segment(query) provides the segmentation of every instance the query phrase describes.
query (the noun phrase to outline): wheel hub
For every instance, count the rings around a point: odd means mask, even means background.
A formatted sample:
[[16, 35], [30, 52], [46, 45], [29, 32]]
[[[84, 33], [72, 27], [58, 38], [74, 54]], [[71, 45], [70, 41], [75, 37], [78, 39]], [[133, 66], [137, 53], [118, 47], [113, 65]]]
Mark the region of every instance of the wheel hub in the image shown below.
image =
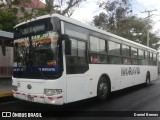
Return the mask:
[[107, 86], [107, 84], [105, 83], [101, 83], [100, 86], [100, 91], [102, 96], [104, 96], [108, 93], [107, 89], [108, 91]]

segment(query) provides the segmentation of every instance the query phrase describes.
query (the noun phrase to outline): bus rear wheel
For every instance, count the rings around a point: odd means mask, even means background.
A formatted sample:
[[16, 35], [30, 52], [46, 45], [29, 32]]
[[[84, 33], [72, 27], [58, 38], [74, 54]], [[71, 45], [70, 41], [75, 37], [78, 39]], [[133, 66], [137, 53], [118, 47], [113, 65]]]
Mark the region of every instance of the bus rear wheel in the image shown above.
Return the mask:
[[105, 77], [101, 77], [98, 83], [97, 92], [97, 98], [100, 100], [105, 100], [107, 97], [109, 93], [109, 86]]

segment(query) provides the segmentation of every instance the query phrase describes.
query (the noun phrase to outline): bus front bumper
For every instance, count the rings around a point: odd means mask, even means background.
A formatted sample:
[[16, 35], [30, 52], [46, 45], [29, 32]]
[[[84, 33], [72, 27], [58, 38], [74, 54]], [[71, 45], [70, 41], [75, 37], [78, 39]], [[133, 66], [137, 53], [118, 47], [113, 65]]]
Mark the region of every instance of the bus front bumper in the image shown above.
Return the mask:
[[19, 99], [24, 100], [31, 102], [34, 102], [46, 104], [61, 105], [65, 104], [64, 103], [63, 100], [63, 96], [61, 94], [56, 96], [47, 96], [43, 94], [30, 94], [19, 92], [15, 91], [17, 92], [13, 91], [13, 95], [14, 97]]

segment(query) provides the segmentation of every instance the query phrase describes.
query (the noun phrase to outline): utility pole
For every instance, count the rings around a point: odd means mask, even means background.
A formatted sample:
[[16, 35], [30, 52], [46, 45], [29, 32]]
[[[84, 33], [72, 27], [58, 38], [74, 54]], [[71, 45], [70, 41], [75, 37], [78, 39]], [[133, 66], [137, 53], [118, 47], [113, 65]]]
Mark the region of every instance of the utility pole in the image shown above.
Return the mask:
[[148, 26], [147, 30], [148, 28], [147, 35], [147, 45], [149, 48], [149, 41], [150, 39], [149, 34], [150, 32], [149, 27], [150, 17], [151, 17], [150, 13], [158, 10], [155, 10], [157, 9], [153, 10], [146, 10], [143, 12], [140, 13], [148, 13]]

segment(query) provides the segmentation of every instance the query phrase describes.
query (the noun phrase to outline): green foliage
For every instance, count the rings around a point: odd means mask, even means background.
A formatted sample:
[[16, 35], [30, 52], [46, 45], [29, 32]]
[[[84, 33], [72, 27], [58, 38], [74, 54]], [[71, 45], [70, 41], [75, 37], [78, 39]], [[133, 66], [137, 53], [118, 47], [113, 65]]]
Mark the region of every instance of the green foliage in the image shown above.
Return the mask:
[[26, 3], [28, 1], [28, 2], [31, 0], [7, 0], [4, 2], [5, 1], [1, 2], [0, 3], [0, 29], [3, 30], [8, 31], [12, 31], [14, 26], [19, 23], [20, 19], [19, 20], [20, 16], [19, 18], [20, 15], [24, 17], [23, 14], [26, 11], [22, 8], [24, 8], [24, 6]]
[[10, 11], [0, 11], [0, 30], [11, 31], [13, 31], [13, 26], [15, 26], [18, 22], [16, 15], [15, 16], [14, 12]]
[[[111, 2], [107, 2], [99, 3], [99, 7], [104, 8], [102, 9], [106, 10], [106, 13], [101, 13], [98, 15], [94, 16], [94, 18], [92, 22], [94, 25], [95, 26], [106, 31], [116, 34], [120, 36], [136, 42], [146, 45], [147, 43], [147, 33], [148, 29], [152, 29], [152, 25], [150, 24], [151, 22], [147, 23], [149, 22], [145, 19], [139, 18], [130, 14], [127, 14], [131, 12], [131, 8], [130, 10], [124, 3], [124, 7], [119, 6], [119, 2], [113, 1]], [[158, 38], [156, 34], [152, 33], [150, 33], [150, 47], [151, 47], [155, 48], [156, 44], [160, 38]]]
[[45, 0], [46, 4], [46, 10], [48, 14], [57, 13], [62, 15], [66, 15], [70, 17], [73, 13], [75, 8], [79, 7], [79, 5], [83, 2], [87, 0], [56, 0], [58, 1], [50, 0]]
[[[75, 8], [80, 6], [79, 5], [84, 1], [87, 1], [85, 0], [56, 0], [58, 1], [50, 0], [46, 0], [46, 4], [44, 8], [39, 8], [40, 2], [40, 0], [34, 0], [34, 4], [33, 5], [33, 0], [5, 0], [5, 2], [1, 0], [0, 1], [0, 11], [12, 11], [15, 16], [17, 16], [18, 23], [19, 22], [20, 22], [36, 17], [43, 15], [55, 13], [59, 13], [59, 14], [71, 16]], [[27, 6], [30, 6], [28, 9]], [[5, 25], [6, 24], [2, 25], [5, 26]]]

